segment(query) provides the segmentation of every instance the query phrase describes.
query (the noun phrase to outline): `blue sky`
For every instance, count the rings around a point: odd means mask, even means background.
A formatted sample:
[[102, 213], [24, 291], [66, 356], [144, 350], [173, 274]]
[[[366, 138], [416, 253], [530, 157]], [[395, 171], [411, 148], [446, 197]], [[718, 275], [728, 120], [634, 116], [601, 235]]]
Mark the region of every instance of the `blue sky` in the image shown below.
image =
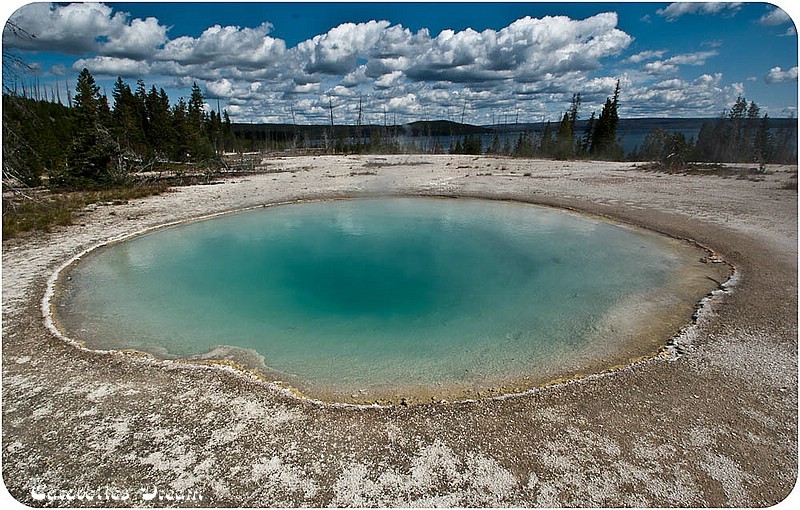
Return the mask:
[[[166, 90], [172, 100], [187, 96], [194, 81], [204, 90], [210, 109], [222, 105], [236, 122], [287, 122], [322, 123], [329, 119], [329, 105], [333, 105], [336, 122], [355, 122], [361, 103], [364, 122], [382, 123], [385, 115], [398, 122], [442, 118], [485, 125], [493, 122], [558, 120], [575, 92], [582, 95], [581, 117], [598, 110], [620, 80], [621, 117], [715, 117], [741, 95], [759, 104], [764, 112], [775, 118], [797, 113], [797, 35], [787, 0], [781, 9], [766, 3], [713, 2], [707, 3], [547, 3], [535, 2], [305, 3], [89, 3], [27, 4], [3, 14], [35, 38], [19, 37], [4, 29], [3, 55], [14, 54], [33, 66], [33, 71], [20, 71], [16, 84], [36, 78], [50, 94], [57, 87], [63, 101], [82, 67], [87, 67], [108, 93], [119, 75], [134, 88], [137, 79]], [[4, 73], [4, 86], [13, 87], [13, 73]]]

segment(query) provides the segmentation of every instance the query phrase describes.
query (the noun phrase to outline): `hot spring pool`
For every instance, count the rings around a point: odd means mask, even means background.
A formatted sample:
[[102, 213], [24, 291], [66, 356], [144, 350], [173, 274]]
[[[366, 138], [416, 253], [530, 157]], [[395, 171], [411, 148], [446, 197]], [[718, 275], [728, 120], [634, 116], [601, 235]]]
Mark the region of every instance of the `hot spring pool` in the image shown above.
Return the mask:
[[352, 402], [401, 399], [460, 398], [508, 392], [611, 367], [656, 352], [690, 317], [695, 303], [715, 286], [706, 276], [715, 269], [699, 261], [705, 253], [687, 243], [592, 218], [527, 204], [467, 199], [387, 198], [311, 202], [261, 208], [157, 230], [94, 250], [62, 272], [52, 304], [55, 321], [65, 335], [95, 349], [134, 349], [161, 357], [193, 360], [226, 359], [317, 399]]

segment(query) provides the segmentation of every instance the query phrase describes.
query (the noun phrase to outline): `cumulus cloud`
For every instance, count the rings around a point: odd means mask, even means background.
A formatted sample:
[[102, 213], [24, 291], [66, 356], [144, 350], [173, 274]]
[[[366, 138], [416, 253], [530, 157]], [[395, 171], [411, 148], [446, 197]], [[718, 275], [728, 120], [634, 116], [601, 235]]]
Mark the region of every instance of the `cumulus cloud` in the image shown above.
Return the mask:
[[156, 18], [149, 17], [144, 20], [138, 19], [133, 20], [121, 30], [109, 35], [107, 42], [103, 44], [102, 51], [108, 54], [113, 55], [132, 57], [147, 57], [152, 56], [153, 51], [167, 41], [167, 27], [161, 25]]
[[146, 75], [150, 70], [150, 66], [145, 62], [128, 58], [122, 58], [106, 56], [97, 56], [87, 59], [80, 59], [75, 62], [72, 67], [73, 71], [79, 71], [86, 67], [93, 74], [100, 75], [117, 76], [125, 78], [137, 78]]
[[419, 102], [415, 94], [410, 93], [399, 97], [394, 97], [389, 100], [388, 107], [392, 111], [408, 115], [416, 112], [419, 107]]
[[669, 21], [673, 21], [684, 15], [691, 14], [735, 14], [742, 7], [742, 2], [693, 2], [691, 3], [679, 2], [669, 4], [666, 8], [656, 10], [657, 14], [661, 15]]
[[286, 51], [285, 41], [267, 36], [273, 26], [266, 22], [254, 28], [215, 25], [208, 28], [197, 38], [186, 36], [179, 37], [168, 42], [156, 56], [159, 60], [174, 61], [183, 64], [193, 64], [204, 63], [211, 66], [220, 66], [233, 65], [248, 68], [266, 66], [277, 63]]
[[335, 75], [343, 75], [354, 70], [359, 57], [366, 57], [372, 52], [381, 36], [390, 24], [388, 21], [372, 21], [365, 23], [345, 23], [334, 28], [324, 34], [318, 35], [312, 39], [301, 42], [296, 48], [298, 55], [306, 61], [305, 71], [310, 74], [319, 73]]
[[371, 83], [373, 78], [368, 77], [366, 71], [366, 65], [360, 65], [358, 68], [344, 76], [341, 81], [341, 85], [349, 87], [354, 87], [362, 84]]
[[716, 115], [724, 105], [730, 104], [739, 96], [744, 95], [744, 88], [742, 84], [736, 83], [729, 85], [724, 85], [721, 73], [709, 74], [705, 73], [692, 80], [677, 78], [672, 78], [645, 85], [631, 86], [626, 89], [626, 105], [630, 116], [652, 115], [653, 112], [669, 112], [670, 115], [678, 117], [695, 117], [701, 115]]
[[383, 89], [394, 88], [401, 84], [403, 81], [403, 73], [400, 71], [394, 71], [390, 73], [380, 77], [374, 81], [374, 87]]
[[3, 32], [3, 44], [12, 47], [34, 50], [47, 50], [57, 48], [60, 52], [70, 54], [80, 54], [88, 52], [97, 52], [109, 56], [145, 56], [152, 53], [158, 46], [166, 41], [166, 27], [160, 25], [155, 18], [128, 20], [128, 14], [123, 12], [114, 12], [111, 7], [103, 4], [83, 3], [64, 5], [41, 3], [34, 3], [21, 7], [9, 19], [34, 37], [16, 37], [8, 29]]
[[563, 16], [538, 18], [524, 17], [499, 31], [489, 30], [479, 32], [469, 29], [457, 32], [447, 30], [438, 35], [414, 61], [414, 65], [406, 71], [410, 78], [420, 80], [442, 80], [457, 83], [467, 83], [490, 80], [502, 80], [511, 78], [520, 82], [540, 81], [549, 73], [565, 73], [575, 71], [587, 71], [599, 68], [601, 59], [620, 53], [633, 40], [630, 36], [617, 28], [617, 15], [613, 13], [602, 13], [583, 20], [576, 20]]
[[227, 98], [241, 96], [240, 92], [235, 90], [233, 82], [226, 78], [221, 78], [223, 79], [206, 82], [205, 87], [206, 95], [211, 98]]
[[777, 83], [791, 81], [797, 81], [798, 77], [798, 67], [796, 66], [789, 69], [784, 72], [781, 67], [777, 66], [770, 69], [770, 70], [765, 77], [765, 81], [768, 83]]

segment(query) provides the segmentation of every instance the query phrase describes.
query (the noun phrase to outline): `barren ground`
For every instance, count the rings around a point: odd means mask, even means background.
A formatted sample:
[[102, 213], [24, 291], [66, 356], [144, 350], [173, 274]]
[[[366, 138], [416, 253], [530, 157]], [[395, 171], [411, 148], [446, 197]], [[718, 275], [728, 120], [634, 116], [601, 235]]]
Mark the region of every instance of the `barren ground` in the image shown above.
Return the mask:
[[[91, 207], [73, 226], [2, 243], [2, 475], [11, 496], [30, 506], [663, 506], [769, 506], [782, 500], [794, 489], [797, 473], [797, 191], [782, 188], [797, 167], [774, 167], [761, 179], [724, 178], [716, 175], [669, 175], [639, 170], [626, 163], [532, 161], [459, 156], [334, 156], [273, 159], [270, 167], [282, 172], [234, 177], [217, 184], [189, 187], [123, 205]], [[61, 264], [86, 249], [117, 236], [170, 222], [243, 207], [306, 198], [369, 196], [379, 194], [453, 195], [523, 200], [589, 212], [694, 240], [711, 248], [738, 269], [737, 283], [710, 303], [696, 325], [679, 339], [680, 357], [637, 364], [627, 369], [504, 399], [363, 408], [322, 405], [295, 398], [284, 391], [219, 368], [202, 368], [79, 349], [54, 336], [45, 326], [40, 305], [50, 277]], [[88, 489], [94, 500], [61, 500], [52, 498], [86, 495]]]

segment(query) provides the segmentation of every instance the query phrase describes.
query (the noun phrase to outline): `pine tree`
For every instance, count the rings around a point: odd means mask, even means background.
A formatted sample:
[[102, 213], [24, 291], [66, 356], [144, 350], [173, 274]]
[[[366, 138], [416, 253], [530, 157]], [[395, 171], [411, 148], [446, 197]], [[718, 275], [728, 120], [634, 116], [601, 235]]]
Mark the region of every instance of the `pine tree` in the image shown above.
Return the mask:
[[214, 155], [214, 151], [209, 136], [207, 121], [204, 109], [204, 95], [195, 81], [192, 87], [191, 93], [186, 112], [187, 131], [189, 154], [192, 159], [199, 160], [208, 159]]
[[570, 129], [574, 136], [576, 132], [576, 127], [579, 116], [579, 110], [581, 101], [581, 97], [580, 93], [574, 93], [572, 98], [571, 105], [569, 111], [569, 119]]
[[760, 170], [764, 170], [764, 164], [772, 160], [774, 151], [774, 141], [769, 129], [769, 125], [768, 116], [765, 114], [761, 120], [754, 136], [753, 147], [753, 151], [754, 161], [758, 163]]
[[171, 157], [176, 160], [181, 161], [187, 160], [190, 156], [189, 152], [190, 148], [187, 108], [185, 100], [181, 97], [178, 101], [172, 108], [171, 114], [172, 124], [172, 128], [174, 135], [173, 143], [170, 146]]
[[114, 106], [112, 114], [111, 132], [121, 150], [126, 151], [141, 157], [145, 154], [147, 147], [138, 100], [128, 85], [118, 78], [112, 90], [112, 97], [114, 101]]
[[158, 159], [164, 159], [169, 153], [173, 152], [174, 147], [174, 131], [169, 99], [164, 89], [157, 90], [155, 86], [152, 86], [145, 100], [145, 104], [147, 115], [147, 137], [151, 153]]
[[596, 115], [594, 111], [593, 111], [588, 121], [585, 132], [580, 144], [580, 153], [584, 155], [589, 153], [592, 145], [592, 139], [596, 121]]
[[554, 156], [559, 159], [570, 159], [573, 155], [573, 144], [574, 146], [572, 124], [570, 112], [565, 112], [559, 125], [556, 136], [556, 143]]
[[103, 122], [110, 112], [106, 98], [100, 95], [100, 90], [88, 69], [84, 68], [78, 76], [72, 114], [75, 130], [72, 149], [68, 157], [68, 167], [61, 183], [70, 186], [86, 186], [93, 187], [108, 183], [113, 159], [117, 153], [107, 126]]
[[552, 131], [552, 127], [550, 121], [548, 120], [545, 125], [540, 141], [539, 146], [539, 152], [541, 156], [545, 157], [549, 157], [553, 156], [554, 150], [554, 145]]
[[489, 146], [487, 149], [486, 153], [496, 155], [500, 153], [501, 148], [500, 144], [499, 135], [496, 130], [493, 134], [492, 139]]
[[621, 158], [623, 152], [617, 141], [617, 125], [619, 120], [618, 111], [620, 84], [618, 79], [615, 89], [613, 97], [607, 99], [595, 124], [592, 136], [592, 144], [590, 150], [591, 156], [608, 159], [616, 159]]
[[756, 147], [756, 138], [758, 134], [760, 121], [760, 109], [754, 101], [751, 101], [748, 107], [746, 117], [743, 128], [742, 146], [741, 150], [743, 151], [742, 160], [745, 161], [759, 162], [758, 151]]

